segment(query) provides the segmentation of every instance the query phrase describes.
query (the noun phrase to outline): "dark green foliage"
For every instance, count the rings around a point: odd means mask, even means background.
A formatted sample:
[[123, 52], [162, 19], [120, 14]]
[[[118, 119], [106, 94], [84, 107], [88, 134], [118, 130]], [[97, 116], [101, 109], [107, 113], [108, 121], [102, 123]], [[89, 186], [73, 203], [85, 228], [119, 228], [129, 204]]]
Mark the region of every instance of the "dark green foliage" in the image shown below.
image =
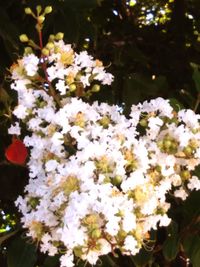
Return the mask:
[[19, 235], [20, 236], [15, 237], [10, 244], [9, 246], [8, 244], [7, 259], [7, 263], [8, 267], [34, 267], [37, 259], [36, 256], [36, 247], [32, 244], [26, 239]]

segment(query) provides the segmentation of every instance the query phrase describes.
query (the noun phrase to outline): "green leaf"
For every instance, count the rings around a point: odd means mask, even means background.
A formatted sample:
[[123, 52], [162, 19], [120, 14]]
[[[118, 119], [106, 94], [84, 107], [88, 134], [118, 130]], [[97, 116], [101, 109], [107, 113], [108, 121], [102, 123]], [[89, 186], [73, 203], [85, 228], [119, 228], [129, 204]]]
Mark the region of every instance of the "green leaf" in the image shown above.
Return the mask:
[[9, 239], [11, 237], [15, 235], [18, 231], [19, 230], [14, 230], [16, 231], [10, 232], [0, 236], [0, 245], [1, 247], [2, 243]]
[[36, 252], [36, 248], [33, 244], [29, 244], [28, 241], [24, 239], [20, 236], [18, 236], [12, 241], [8, 247], [8, 251], [7, 262], [8, 267], [34, 267], [37, 257]]
[[191, 65], [193, 68], [193, 73], [192, 77], [195, 84], [195, 85], [197, 92], [200, 92], [200, 72], [197, 65], [192, 63]]
[[[199, 191], [192, 191], [189, 196], [183, 204], [182, 208], [184, 219], [184, 224], [189, 224], [194, 218], [199, 216], [200, 212], [200, 206], [196, 204], [199, 203], [200, 203], [200, 195]], [[197, 173], [196, 173], [197, 175], [199, 174]], [[199, 173], [199, 168], [198, 171]]]
[[59, 256], [55, 255], [57, 256], [51, 257], [49, 256], [46, 258], [42, 267], [54, 267], [59, 265]]
[[7, 104], [10, 100], [10, 98], [8, 94], [5, 89], [1, 86], [0, 87], [0, 102], [4, 103], [6, 106]]
[[171, 261], [175, 259], [179, 250], [179, 243], [178, 229], [178, 225], [174, 222], [173, 222], [168, 226], [167, 233], [167, 238], [164, 243], [163, 246], [163, 254], [166, 260]]
[[200, 265], [200, 238], [199, 236], [194, 234], [195, 235], [190, 236], [186, 239], [185, 239], [183, 243], [183, 247], [187, 255], [190, 259], [193, 265], [193, 267], [199, 267]]
[[149, 263], [152, 262], [152, 255], [153, 257], [152, 251], [147, 251], [147, 250], [143, 248], [144, 249], [141, 249], [139, 253], [137, 255], [133, 256], [131, 256], [131, 258], [134, 263], [136, 267], [141, 267], [145, 266]]
[[176, 98], [171, 98], [169, 99], [170, 103], [170, 104], [176, 112], [180, 111], [181, 109], [185, 109], [184, 108], [183, 104], [179, 102]]

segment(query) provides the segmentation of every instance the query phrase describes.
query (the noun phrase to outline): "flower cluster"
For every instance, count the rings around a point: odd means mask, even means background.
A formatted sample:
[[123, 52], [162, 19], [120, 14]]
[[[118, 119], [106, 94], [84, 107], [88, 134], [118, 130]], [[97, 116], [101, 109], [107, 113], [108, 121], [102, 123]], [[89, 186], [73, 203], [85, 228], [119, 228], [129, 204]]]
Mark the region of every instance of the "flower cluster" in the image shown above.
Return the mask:
[[[39, 242], [41, 251], [46, 252], [52, 256], [62, 252], [60, 259], [62, 267], [69, 267], [74, 265], [74, 256], [95, 264], [100, 256], [119, 250], [125, 255], [135, 255], [148, 242], [151, 229], [155, 229], [159, 226], [167, 226], [170, 222], [167, 213], [170, 207], [167, 198], [168, 192], [175, 197], [185, 200], [191, 190], [200, 190], [200, 180], [194, 174], [195, 167], [200, 164], [200, 132], [199, 115], [195, 115], [193, 111], [189, 110], [174, 111], [167, 100], [160, 98], [132, 106], [129, 119], [120, 113], [117, 106], [111, 106], [105, 103], [100, 104], [96, 102], [90, 104], [77, 97], [72, 97], [71, 93], [75, 91], [75, 96], [83, 96], [95, 88], [89, 89], [95, 80], [103, 84], [110, 84], [112, 80], [112, 75], [105, 72], [103, 65], [84, 52], [76, 54], [70, 45], [66, 45], [62, 40], [56, 42], [50, 47], [48, 56], [39, 58], [33, 54], [26, 55], [11, 68], [13, 82], [11, 87], [18, 92], [18, 105], [14, 111], [14, 115], [25, 123], [29, 133], [23, 140], [25, 145], [30, 148], [30, 158], [28, 164], [30, 172], [30, 180], [25, 189], [25, 196], [17, 199], [16, 204], [23, 215], [22, 220], [23, 227], [28, 229], [28, 235]], [[17, 123], [8, 130], [12, 134], [20, 135], [20, 125]]]

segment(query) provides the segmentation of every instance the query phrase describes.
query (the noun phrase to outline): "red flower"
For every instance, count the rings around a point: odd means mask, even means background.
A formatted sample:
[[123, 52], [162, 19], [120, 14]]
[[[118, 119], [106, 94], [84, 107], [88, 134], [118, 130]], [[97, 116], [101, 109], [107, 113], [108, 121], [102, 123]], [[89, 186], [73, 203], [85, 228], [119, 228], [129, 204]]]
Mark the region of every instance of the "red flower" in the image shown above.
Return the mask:
[[5, 152], [5, 155], [8, 161], [10, 161], [12, 163], [21, 165], [25, 164], [26, 158], [27, 160], [28, 153], [27, 149], [22, 141], [18, 139], [14, 138], [13, 137], [12, 143], [13, 144], [9, 145]]

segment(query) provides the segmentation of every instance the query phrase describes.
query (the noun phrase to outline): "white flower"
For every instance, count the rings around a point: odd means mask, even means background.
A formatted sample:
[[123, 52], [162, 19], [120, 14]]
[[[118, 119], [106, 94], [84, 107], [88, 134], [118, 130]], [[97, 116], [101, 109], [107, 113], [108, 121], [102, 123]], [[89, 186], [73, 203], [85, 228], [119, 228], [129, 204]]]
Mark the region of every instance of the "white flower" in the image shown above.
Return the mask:
[[183, 200], [185, 200], [186, 199], [188, 195], [186, 191], [185, 190], [181, 188], [181, 189], [176, 190], [174, 193], [175, 197], [180, 198]]
[[60, 263], [61, 263], [60, 267], [73, 267], [74, 265], [74, 261], [73, 263], [74, 257], [72, 251], [68, 251], [66, 254], [61, 256], [60, 259]]
[[192, 176], [192, 177], [189, 181], [187, 187], [191, 190], [200, 190], [200, 179], [198, 177], [194, 176]]
[[[159, 98], [132, 106], [130, 119], [126, 118], [117, 106], [96, 102], [89, 104], [75, 97], [66, 97], [69, 83], [81, 83], [83, 87], [90, 87], [90, 77], [104, 85], [112, 82], [113, 76], [106, 72], [105, 68], [84, 51], [79, 54], [74, 52], [71, 45], [65, 44], [62, 40], [54, 43], [56, 49], [51, 51], [50, 56], [45, 58], [47, 68], [48, 82], [39, 81], [37, 73], [43, 74], [39, 60], [34, 54], [26, 56], [19, 60], [12, 72], [13, 83], [10, 87], [18, 92], [18, 105], [12, 113], [24, 122], [29, 132], [24, 138], [24, 144], [30, 148], [30, 156], [28, 164], [30, 181], [25, 188], [24, 198], [18, 197], [16, 204], [23, 215], [21, 220], [24, 228], [28, 228], [28, 235], [35, 239], [39, 238], [41, 251], [51, 256], [59, 253], [55, 242], [61, 242], [66, 254], [60, 257], [61, 267], [74, 267], [74, 254], [76, 249], [80, 247], [80, 258], [94, 264], [98, 261], [99, 257], [117, 249], [121, 250], [124, 255], [134, 255], [139, 252], [147, 232], [162, 226], [168, 226], [171, 220], [167, 215], [170, 205], [167, 201], [167, 193], [172, 193], [176, 197], [186, 200], [188, 194], [185, 189], [200, 190], [200, 181], [197, 176], [192, 176], [192, 172], [200, 162], [200, 133], [194, 130], [199, 129], [199, 116], [189, 109], [174, 113], [168, 99]], [[19, 122], [9, 128], [9, 134], [20, 134]], [[49, 80], [55, 88], [57, 96], [60, 100], [54, 99], [53, 94], [49, 95]], [[139, 122], [143, 117], [148, 122], [142, 134], [139, 130]], [[182, 169], [189, 172], [188, 179], [184, 180], [182, 176]], [[125, 236], [121, 234], [121, 230], [125, 232]], [[135, 239], [133, 233], [137, 235]]]
[[16, 122], [15, 125], [10, 125], [12, 126], [8, 129], [8, 133], [12, 135], [20, 135], [21, 133], [21, 129], [18, 122]]
[[162, 228], [162, 226], [165, 227], [169, 225], [171, 221], [171, 219], [165, 214], [161, 216], [160, 215], [160, 220], [159, 224]]
[[56, 84], [56, 86], [55, 84], [56, 88], [60, 93], [62, 95], [66, 94], [67, 85], [66, 87], [65, 82], [65, 81], [60, 79]]
[[55, 171], [59, 164], [56, 160], [50, 160], [46, 162], [45, 167], [46, 171], [48, 172]]
[[26, 71], [28, 76], [33, 76], [37, 73], [39, 60], [38, 57], [37, 58], [34, 54], [30, 54], [28, 55], [23, 57], [23, 61], [24, 67]]
[[28, 114], [27, 109], [26, 107], [22, 105], [18, 105], [13, 112], [13, 113], [17, 118], [21, 119], [25, 119]]
[[60, 132], [55, 132], [52, 137], [51, 140], [53, 145], [58, 146], [59, 146], [64, 143], [63, 134], [59, 133]]
[[133, 236], [129, 235], [125, 238], [124, 247], [124, 249], [127, 251], [129, 251], [131, 255], [134, 255], [138, 253], [139, 251], [139, 249], [138, 244], [136, 240]]
[[122, 226], [124, 231], [128, 232], [134, 230], [136, 227], [136, 218], [134, 214], [133, 213], [125, 212], [124, 217], [123, 215], [123, 219]]

